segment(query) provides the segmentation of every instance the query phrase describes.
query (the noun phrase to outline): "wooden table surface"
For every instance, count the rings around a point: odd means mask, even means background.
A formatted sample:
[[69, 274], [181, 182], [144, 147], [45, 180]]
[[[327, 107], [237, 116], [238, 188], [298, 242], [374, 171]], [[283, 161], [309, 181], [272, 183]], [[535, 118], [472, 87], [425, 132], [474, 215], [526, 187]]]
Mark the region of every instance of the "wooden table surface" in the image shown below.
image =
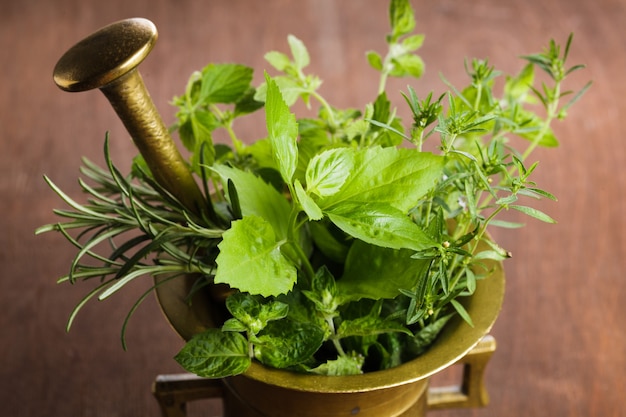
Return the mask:
[[[63, 328], [72, 306], [87, 290], [87, 286], [56, 285], [56, 278], [66, 273], [72, 250], [58, 235], [33, 236], [36, 226], [56, 220], [50, 211], [63, 205], [41, 180], [45, 173], [73, 197], [81, 198], [76, 181], [81, 155], [101, 163], [104, 133], [110, 130], [112, 154], [120, 167], [128, 167], [135, 150], [119, 121], [100, 92], [69, 94], [55, 88], [51, 75], [56, 61], [69, 46], [99, 27], [125, 17], [142, 16], [155, 21], [161, 36], [152, 54], [141, 67], [146, 83], [167, 124], [172, 121], [171, 97], [181, 92], [190, 73], [210, 62], [241, 62], [255, 67], [258, 81], [264, 70], [263, 52], [273, 49], [286, 50], [286, 34], [293, 33], [308, 45], [313, 62], [310, 70], [326, 79], [321, 92], [339, 106], [358, 106], [374, 97], [378, 76], [366, 66], [364, 55], [368, 49], [382, 50], [387, 29], [386, 2], [379, 0], [231, 0], [227, 1], [109, 0], [54, 0], [0, 1], [0, 306], [0, 414], [8, 416], [157, 416], [158, 410], [149, 388], [156, 374], [181, 371], [171, 358], [183, 344], [169, 329], [153, 298], [144, 303], [130, 323], [127, 353], [122, 350], [117, 336], [126, 310], [149, 283], [138, 283], [131, 291], [106, 302], [87, 305], [68, 335]], [[436, 412], [437, 416], [624, 416], [626, 385], [626, 259], [626, 143], [625, 139], [626, 91], [626, 0], [529, 0], [525, 1], [477, 0], [470, 2], [446, 0], [414, 3], [418, 9], [418, 29], [427, 36], [421, 54], [428, 66], [425, 78], [410, 83], [420, 92], [443, 89], [439, 71], [455, 83], [464, 79], [463, 58], [484, 58], [506, 71], [516, 71], [522, 65], [516, 56], [540, 51], [551, 37], [563, 43], [571, 31], [576, 33], [570, 61], [589, 65], [572, 79], [571, 89], [593, 78], [595, 84], [584, 100], [571, 109], [568, 122], [555, 125], [562, 147], [536, 153], [541, 162], [536, 181], [559, 197], [559, 202], [539, 205], [560, 222], [555, 227], [531, 221], [525, 229], [515, 234], [496, 233], [515, 257], [507, 262], [507, 295], [502, 313], [493, 331], [499, 345], [486, 374], [492, 403], [485, 409]], [[242, 130], [251, 138], [264, 134], [256, 125], [245, 125]], [[408, 80], [390, 84], [396, 92], [406, 87]], [[391, 99], [400, 106], [403, 99], [396, 93]]]

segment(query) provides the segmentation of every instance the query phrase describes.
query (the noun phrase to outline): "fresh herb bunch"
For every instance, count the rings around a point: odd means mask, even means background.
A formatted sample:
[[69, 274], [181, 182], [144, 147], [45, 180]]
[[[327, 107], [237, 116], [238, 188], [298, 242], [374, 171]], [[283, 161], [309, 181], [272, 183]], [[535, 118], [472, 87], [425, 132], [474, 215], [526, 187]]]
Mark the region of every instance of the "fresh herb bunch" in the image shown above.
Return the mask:
[[[538, 146], [554, 147], [558, 144], [551, 127], [588, 88], [589, 83], [562, 105], [564, 79], [582, 66], [566, 67], [571, 35], [563, 49], [552, 40], [544, 52], [523, 57], [527, 63], [517, 75], [504, 77], [484, 59], [465, 63], [470, 84], [459, 90], [446, 81], [449, 91], [420, 99], [411, 87], [402, 95], [412, 114], [412, 123], [404, 125], [386, 94], [387, 77], [421, 76], [425, 65], [416, 53], [424, 38], [414, 34], [415, 18], [409, 0], [392, 0], [389, 9], [391, 32], [386, 38], [390, 51], [384, 56], [372, 51], [367, 54], [369, 64], [380, 72], [379, 95], [363, 109], [336, 109], [319, 93], [320, 79], [305, 72], [310, 57], [304, 44], [294, 36], [287, 37], [291, 55], [273, 51], [264, 56], [278, 75], [265, 74], [265, 83], [254, 89], [252, 68], [235, 64], [212, 64], [192, 75], [183, 94], [173, 100], [177, 110], [174, 129], [189, 152], [189, 165], [204, 189], [209, 204], [201, 214], [189, 212], [154, 180], [141, 156], [134, 160], [132, 172], [125, 177], [114, 165], [105, 144], [106, 170], [85, 160], [82, 173], [92, 181], [79, 183], [90, 198], [84, 205], [75, 201], [46, 179], [71, 209], [54, 211], [68, 221], [44, 226], [37, 232], [58, 231], [79, 249], [68, 273], [61, 281], [99, 280], [99, 284], [78, 303], [68, 323], [90, 298], [106, 299], [138, 277], [164, 275], [160, 283], [192, 273], [199, 274], [198, 290], [207, 285], [227, 284], [233, 291], [224, 304], [230, 314], [221, 327], [194, 336], [175, 358], [184, 368], [201, 376], [222, 377], [244, 372], [254, 358], [267, 366], [331, 375], [346, 375], [395, 366], [424, 352], [452, 316], [459, 315], [471, 326], [472, 320], [460, 301], [474, 293], [477, 280], [489, 278], [485, 260], [503, 261], [510, 254], [485, 235], [488, 226], [515, 228], [522, 226], [496, 217], [511, 208], [550, 224], [555, 221], [539, 210], [518, 202], [522, 197], [555, 199], [530, 179], [538, 163], [528, 163], [528, 156]], [[265, 111], [268, 137], [250, 143], [236, 135], [234, 121], [261, 109]], [[296, 118], [289, 108], [299, 100], [320, 108], [316, 117]], [[215, 144], [212, 139], [217, 129], [226, 130], [232, 144]], [[438, 153], [423, 151], [424, 142], [438, 136]], [[528, 140], [525, 151], [515, 149], [510, 140], [515, 137]], [[546, 72], [548, 79], [537, 86], [536, 69]], [[132, 307], [129, 316], [155, 287], [150, 288]], [[501, 93], [494, 91], [498, 80], [502, 80]]]

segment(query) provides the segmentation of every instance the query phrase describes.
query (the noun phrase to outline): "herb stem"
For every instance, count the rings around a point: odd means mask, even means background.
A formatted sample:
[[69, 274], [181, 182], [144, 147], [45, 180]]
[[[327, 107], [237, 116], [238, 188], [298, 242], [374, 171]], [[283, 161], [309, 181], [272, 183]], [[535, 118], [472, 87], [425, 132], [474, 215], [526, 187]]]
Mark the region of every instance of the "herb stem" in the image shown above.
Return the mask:
[[345, 357], [346, 353], [341, 345], [340, 340], [338, 339], [334, 322], [332, 315], [326, 315], [324, 318], [330, 330], [331, 334], [330, 338], [335, 348], [340, 356]]
[[329, 123], [333, 129], [337, 127], [336, 124], [335, 116], [333, 108], [330, 105], [323, 96], [322, 96], [316, 91], [314, 90], [310, 92], [311, 96], [315, 98], [327, 111], [329, 118]]
[[290, 217], [288, 223], [288, 231], [287, 242], [294, 251], [297, 258], [297, 263], [299, 263], [306, 279], [309, 288], [315, 275], [315, 272], [308, 258], [299, 243], [298, 232], [302, 223], [298, 224], [298, 217], [300, 210], [294, 206], [290, 214]]

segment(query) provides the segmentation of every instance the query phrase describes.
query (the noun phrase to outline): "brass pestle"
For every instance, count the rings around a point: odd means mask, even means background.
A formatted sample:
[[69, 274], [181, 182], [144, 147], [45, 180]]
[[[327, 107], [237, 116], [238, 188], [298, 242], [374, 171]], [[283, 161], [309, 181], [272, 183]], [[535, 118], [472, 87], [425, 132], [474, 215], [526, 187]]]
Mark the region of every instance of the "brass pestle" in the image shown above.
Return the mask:
[[102, 91], [123, 123], [158, 183], [180, 201], [187, 209], [196, 214], [200, 214], [205, 210], [207, 203], [177, 147], [172, 139], [155, 106], [144, 84], [137, 67], [151, 51], [158, 37], [156, 27], [151, 21], [141, 18], [134, 18], [116, 22], [104, 27], [77, 43], [64, 54], [55, 66], [53, 75], [55, 83], [63, 90], [70, 92], [78, 92], [98, 88]]

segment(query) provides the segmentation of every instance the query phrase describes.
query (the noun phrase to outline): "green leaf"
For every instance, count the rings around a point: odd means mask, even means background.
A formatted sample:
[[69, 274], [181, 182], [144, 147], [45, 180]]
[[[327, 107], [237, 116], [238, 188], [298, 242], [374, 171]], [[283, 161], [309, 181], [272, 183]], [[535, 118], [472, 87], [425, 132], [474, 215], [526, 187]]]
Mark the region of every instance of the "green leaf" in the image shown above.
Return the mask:
[[346, 233], [358, 239], [374, 245], [397, 249], [405, 248], [420, 251], [437, 245], [426, 233], [406, 215], [392, 206], [380, 203], [366, 203], [362, 204], [350, 203], [343, 203], [325, 212], [333, 223]]
[[236, 101], [235, 106], [234, 113], [235, 117], [255, 112], [264, 106], [264, 103], [259, 101], [255, 100], [256, 91], [254, 88], [250, 88]]
[[516, 77], [508, 77], [504, 87], [504, 95], [515, 101], [524, 101], [531, 90], [534, 80], [534, 65], [528, 63]]
[[352, 148], [335, 148], [315, 155], [310, 161], [306, 170], [306, 183], [308, 192], [316, 194], [323, 197], [333, 195], [340, 189], [351, 172], [354, 162], [354, 153]]
[[248, 342], [240, 333], [223, 332], [218, 329], [210, 329], [194, 336], [181, 350], [174, 358], [184, 369], [201, 377], [212, 378], [222, 378], [243, 373], [249, 366], [251, 361], [248, 355]]
[[396, 40], [400, 37], [409, 33], [414, 30], [416, 24], [412, 7], [409, 0], [391, 0], [389, 8], [389, 14], [392, 31], [392, 41]]
[[517, 201], [518, 199], [517, 195], [513, 194], [500, 198], [495, 202], [496, 204], [506, 206], [512, 203]]
[[366, 316], [351, 320], [343, 320], [340, 325], [337, 331], [337, 336], [342, 338], [355, 336], [362, 337], [373, 336], [388, 333], [403, 333], [409, 335], [413, 335], [400, 321], [384, 319], [379, 316]]
[[297, 270], [293, 263], [282, 254], [280, 247], [285, 242], [276, 240], [276, 235], [271, 225], [261, 217], [251, 215], [233, 222], [230, 229], [223, 234], [223, 240], [218, 246], [220, 252], [216, 260], [218, 266], [215, 277], [215, 282], [227, 284], [242, 291], [265, 296], [275, 296], [290, 291], [297, 279]]
[[358, 204], [377, 203], [383, 203], [388, 204], [406, 213], [410, 209], [417, 205], [418, 201], [443, 177], [443, 169], [445, 158], [426, 152], [419, 152], [414, 149], [387, 147], [389, 148], [373, 147], [355, 151], [354, 166], [351, 173], [339, 191], [330, 196], [321, 199], [317, 202], [323, 210], [330, 209], [334, 206], [349, 202]]
[[261, 300], [260, 297], [244, 293], [235, 293], [226, 299], [226, 307], [233, 317], [241, 323], [250, 332], [255, 335], [265, 328], [270, 321], [279, 320], [287, 316], [290, 307], [286, 304], [275, 300], [265, 301]]
[[514, 209], [539, 220], [548, 223], [556, 223], [556, 221], [552, 218], [546, 214], [537, 209], [526, 206], [513, 205], [509, 205], [508, 207]]
[[[295, 80], [290, 77], [284, 76], [277, 76], [272, 78], [276, 83], [281, 91], [283, 99], [290, 108], [306, 90]], [[267, 98], [267, 83], [263, 83], [258, 88], [255, 94], [254, 99], [261, 102], [266, 102]]]
[[496, 219], [492, 219], [489, 223], [490, 226], [506, 228], [511, 229], [515, 229], [520, 228], [525, 226], [525, 224], [523, 223], [516, 222], [512, 222]]
[[405, 51], [412, 52], [418, 50], [423, 44], [425, 36], [422, 34], [418, 34], [414, 35], [408, 36], [402, 41], [402, 45]]
[[341, 230], [329, 221], [326, 219], [323, 221], [313, 222], [309, 223], [309, 229], [317, 249], [319, 249], [323, 255], [336, 262], [343, 263], [347, 255], [350, 243]]
[[234, 103], [238, 101], [249, 88], [253, 75], [253, 69], [239, 64], [210, 64], [202, 70], [202, 83], [200, 93], [200, 101], [210, 103]]
[[407, 347], [413, 355], [420, 355], [426, 351], [428, 347], [432, 344], [445, 325], [453, 315], [451, 314], [440, 318], [419, 330], [414, 337], [408, 340]]
[[514, 133], [519, 133], [519, 136], [532, 142], [535, 142], [541, 133], [538, 143], [539, 146], [548, 147], [555, 147], [559, 146], [558, 140], [552, 130], [553, 129], [547, 129], [543, 134], [537, 129], [525, 129]]
[[472, 327], [474, 327], [473, 322], [466, 309], [465, 309], [461, 303], [454, 299], [453, 298], [450, 302], [460, 316]]
[[277, 368], [284, 368], [296, 365], [304, 362], [310, 359], [313, 355], [321, 346], [324, 340], [324, 331], [317, 326], [311, 324], [298, 322], [287, 319], [268, 323], [267, 327], [259, 334], [254, 343], [254, 349], [255, 357], [262, 363], [269, 366]]
[[299, 180], [296, 179], [294, 184], [295, 196], [300, 204], [300, 205], [310, 219], [314, 221], [321, 220], [323, 217], [323, 213], [319, 207], [311, 197], [307, 194]]
[[366, 55], [368, 62], [373, 69], [380, 71], [383, 69], [383, 62], [381, 56], [377, 52], [373, 51], [368, 51]]
[[337, 296], [337, 285], [334, 277], [326, 266], [322, 266], [315, 274], [312, 281], [311, 291], [305, 290], [301, 291], [315, 306], [318, 311], [322, 312], [325, 317], [334, 314], [338, 306], [342, 304], [341, 298]]
[[286, 68], [290, 66], [291, 62], [290, 58], [285, 54], [281, 52], [275, 51], [270, 51], [264, 55], [265, 60], [277, 70], [281, 72], [284, 72]]
[[363, 373], [362, 368], [364, 361], [364, 356], [356, 355], [339, 356], [337, 359], [329, 360], [325, 363], [315, 368], [309, 371], [316, 374], [331, 376], [348, 375], [358, 375]]
[[420, 78], [424, 71], [425, 65], [423, 61], [419, 56], [411, 54], [405, 54], [394, 58], [392, 61], [394, 65], [390, 73], [391, 76], [398, 77], [411, 76], [416, 78]]
[[239, 197], [239, 204], [242, 216], [259, 216], [266, 220], [272, 227], [279, 239], [283, 239], [287, 237], [288, 221], [289, 215], [291, 211], [291, 207], [287, 199], [272, 186], [259, 177], [250, 172], [231, 167], [224, 165], [218, 165], [212, 168], [216, 172], [221, 176], [225, 183], [232, 181]]
[[293, 35], [288, 35], [287, 39], [292, 55], [294, 59], [294, 63], [297, 69], [301, 70], [309, 65], [310, 61], [310, 58], [306, 47], [302, 41]]
[[517, 108], [515, 114], [507, 116], [518, 125], [512, 132], [523, 138], [532, 142], [538, 141], [538, 146], [549, 147], [555, 147], [559, 145], [559, 143], [552, 129], [544, 127], [544, 121], [535, 114], [529, 111]]
[[520, 194], [532, 196], [539, 198], [540, 197], [544, 197], [549, 199], [553, 201], [557, 201], [557, 200], [556, 196], [555, 196], [549, 192], [541, 189], [535, 188], [528, 188], [517, 191]]
[[488, 239], [482, 240], [492, 249], [479, 252], [474, 255], [474, 259], [493, 259], [499, 261], [512, 257], [511, 253], [492, 240]]
[[266, 124], [275, 159], [282, 177], [286, 183], [290, 184], [297, 166], [298, 156], [297, 142], [298, 128], [294, 114], [290, 113], [289, 108], [283, 99], [281, 91], [275, 81], [266, 75], [267, 90], [266, 105]]
[[243, 323], [239, 320], [235, 318], [231, 318], [227, 320], [226, 320], [222, 326], [222, 331], [227, 332], [225, 331], [234, 332], [244, 332], [248, 330], [248, 327]]
[[343, 276], [337, 282], [339, 292], [345, 297], [351, 299], [369, 298], [373, 299], [394, 298], [400, 293], [400, 289], [412, 289], [422, 280], [430, 264], [430, 259], [411, 259], [413, 252], [409, 250], [396, 250], [370, 245], [356, 240], [350, 250], [347, 257]]

